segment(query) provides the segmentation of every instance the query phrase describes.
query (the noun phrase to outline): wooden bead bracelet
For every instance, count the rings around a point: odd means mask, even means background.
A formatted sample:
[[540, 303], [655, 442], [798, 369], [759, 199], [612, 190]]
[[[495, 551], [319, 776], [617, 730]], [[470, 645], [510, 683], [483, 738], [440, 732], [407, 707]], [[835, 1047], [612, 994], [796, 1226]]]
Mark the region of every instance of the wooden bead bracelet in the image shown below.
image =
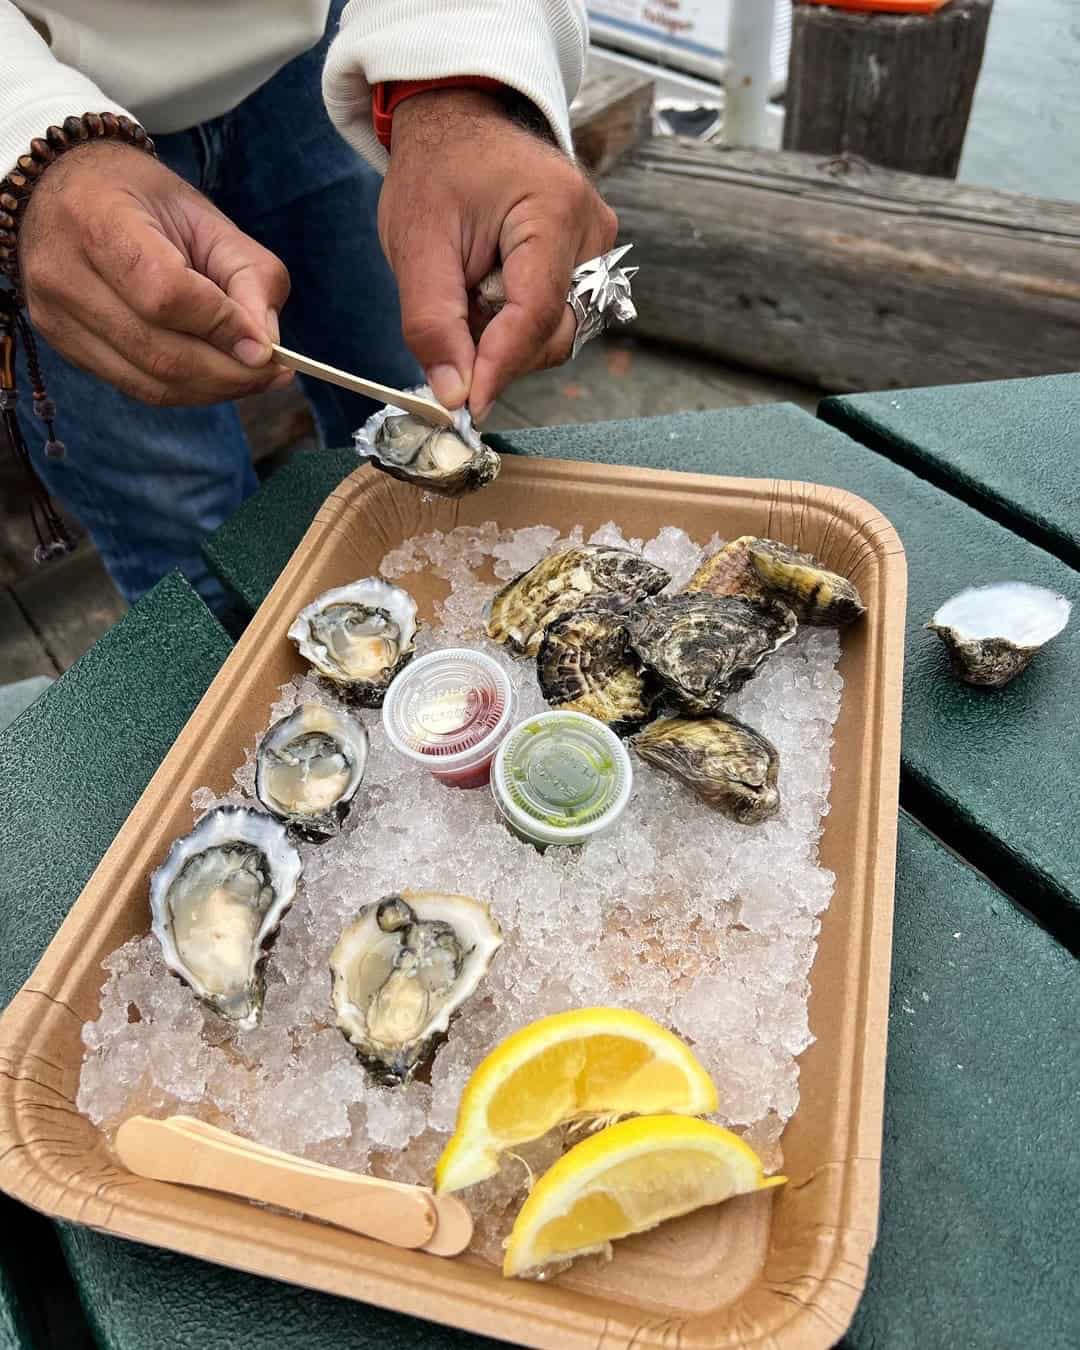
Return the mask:
[[17, 234], [33, 189], [45, 170], [66, 151], [96, 139], [119, 141], [154, 155], [153, 142], [142, 126], [125, 116], [111, 113], [85, 113], [66, 118], [62, 126], [50, 125], [44, 136], [31, 140], [29, 153], [19, 157], [15, 167], [0, 182], [0, 271], [10, 279], [17, 293], [19, 288], [17, 250]]

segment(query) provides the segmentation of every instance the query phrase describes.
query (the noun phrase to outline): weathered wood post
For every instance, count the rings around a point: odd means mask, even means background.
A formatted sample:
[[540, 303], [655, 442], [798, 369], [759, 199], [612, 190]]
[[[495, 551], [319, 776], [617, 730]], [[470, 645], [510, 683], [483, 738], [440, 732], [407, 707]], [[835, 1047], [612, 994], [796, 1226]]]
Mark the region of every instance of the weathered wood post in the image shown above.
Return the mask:
[[946, 177], [956, 177], [994, 0], [951, 0], [932, 14], [902, 14], [841, 8], [795, 0], [783, 143], [784, 148], [824, 155], [850, 154], [875, 164], [909, 172]]

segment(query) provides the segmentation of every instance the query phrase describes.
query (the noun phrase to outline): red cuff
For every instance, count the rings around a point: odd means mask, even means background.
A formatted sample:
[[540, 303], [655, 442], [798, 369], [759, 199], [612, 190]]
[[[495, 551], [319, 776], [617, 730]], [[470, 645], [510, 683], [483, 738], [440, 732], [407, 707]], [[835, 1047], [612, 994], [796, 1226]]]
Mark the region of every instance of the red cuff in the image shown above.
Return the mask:
[[392, 122], [394, 109], [402, 102], [413, 95], [432, 89], [445, 88], [474, 88], [491, 91], [498, 91], [504, 87], [498, 80], [485, 77], [463, 75], [424, 80], [391, 82], [374, 85], [372, 89], [372, 114], [375, 133], [381, 144], [389, 151], [391, 143]]

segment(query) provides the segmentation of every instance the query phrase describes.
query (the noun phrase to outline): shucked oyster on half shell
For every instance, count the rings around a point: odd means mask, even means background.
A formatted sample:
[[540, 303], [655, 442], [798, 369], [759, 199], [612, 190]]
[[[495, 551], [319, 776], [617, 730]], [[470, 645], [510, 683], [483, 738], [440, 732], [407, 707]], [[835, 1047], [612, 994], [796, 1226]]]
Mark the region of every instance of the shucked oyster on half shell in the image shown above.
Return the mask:
[[715, 597], [699, 593], [647, 598], [626, 613], [625, 622], [631, 646], [664, 685], [666, 691], [681, 709], [698, 716], [718, 712], [727, 696], [742, 687], [768, 656], [793, 637], [798, 624], [790, 608], [776, 601], [754, 601], [739, 597]]
[[501, 928], [485, 904], [463, 895], [404, 891], [364, 907], [353, 922], [346, 927], [331, 955], [332, 1001], [339, 1027], [356, 1049], [363, 1064], [376, 1080], [388, 1084], [406, 1083], [433, 1052], [457, 1010], [475, 992], [502, 940]]
[[[454, 411], [454, 429], [436, 427], [392, 405], [388, 405], [372, 416], [354, 436], [356, 450], [389, 475], [443, 496], [456, 497], [485, 486], [497, 477], [501, 464], [500, 456], [480, 439], [465, 408]], [[407, 392], [432, 399], [432, 391], [425, 385]]]
[[550, 705], [587, 714], [607, 724], [616, 734], [625, 735], [649, 721], [660, 686], [630, 647], [623, 616], [616, 610], [585, 609], [570, 612], [547, 627], [537, 657], [538, 680], [544, 697]]
[[774, 815], [780, 807], [777, 783], [779, 764], [777, 748], [765, 737], [728, 714], [699, 719], [665, 718], [650, 725], [631, 740], [638, 754], [648, 762], [678, 778], [695, 791], [708, 804], [739, 823], [747, 825], [756, 824]]
[[1023, 582], [1004, 582], [963, 590], [944, 603], [926, 625], [945, 642], [955, 674], [969, 684], [988, 687], [1002, 687], [1025, 669], [1039, 649], [1066, 628], [1072, 604], [1061, 594]]
[[412, 657], [419, 626], [416, 603], [408, 593], [374, 576], [325, 592], [300, 611], [287, 633], [307, 661], [327, 680], [334, 684], [342, 696], [363, 707], [379, 707], [390, 681]]
[[153, 873], [150, 885], [151, 927], [169, 969], [187, 983], [198, 998], [241, 1029], [254, 1028], [260, 1016], [264, 987], [262, 968], [265, 949], [294, 898], [302, 868], [299, 856], [289, 841], [284, 825], [263, 811], [222, 806], [204, 816], [191, 833], [174, 842], [163, 864]]
[[519, 653], [537, 655], [545, 629], [557, 619], [573, 611], [609, 599], [628, 604], [660, 590], [670, 582], [670, 573], [627, 549], [594, 545], [580, 545], [546, 557], [502, 588], [491, 600], [487, 616], [487, 635]]
[[261, 739], [256, 755], [255, 793], [262, 806], [285, 822], [293, 834], [311, 842], [320, 842], [338, 833], [364, 776], [368, 754], [368, 736], [362, 722], [346, 713], [317, 703], [306, 703], [271, 726]]

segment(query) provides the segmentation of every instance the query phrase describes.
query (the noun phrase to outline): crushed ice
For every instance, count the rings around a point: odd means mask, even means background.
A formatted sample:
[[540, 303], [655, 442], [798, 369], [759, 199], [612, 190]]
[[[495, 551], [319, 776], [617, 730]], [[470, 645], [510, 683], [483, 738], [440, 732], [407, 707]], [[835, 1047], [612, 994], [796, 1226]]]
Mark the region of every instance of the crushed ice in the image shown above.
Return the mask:
[[[727, 707], [774, 742], [780, 753], [781, 810], [766, 823], [747, 829], [713, 812], [676, 782], [636, 760], [634, 797], [615, 832], [577, 852], [553, 849], [542, 855], [500, 827], [488, 792], [451, 790], [392, 754], [376, 713], [364, 713], [371, 741], [369, 768], [344, 833], [321, 846], [303, 845], [304, 882], [268, 960], [265, 1011], [257, 1029], [239, 1034], [201, 1006], [164, 968], [151, 936], [131, 940], [107, 958], [99, 1019], [86, 1023], [78, 1109], [109, 1129], [134, 1112], [191, 1112], [267, 1144], [345, 1167], [428, 1184], [469, 1072], [502, 1037], [537, 1017], [572, 1007], [605, 1004], [638, 1008], [691, 1041], [720, 1090], [719, 1122], [743, 1130], [770, 1170], [780, 1164], [779, 1135], [798, 1104], [798, 1057], [813, 1040], [807, 1021], [808, 980], [821, 914], [829, 903], [835, 878], [816, 861], [822, 818], [828, 809], [832, 731], [840, 707], [839, 642], [833, 630], [806, 629], [772, 658]], [[458, 890], [489, 901], [506, 938], [480, 991], [457, 1018], [425, 1081], [390, 1090], [371, 1084], [331, 1017], [327, 957], [345, 923], [366, 903], [401, 888]], [[564, 537], [552, 526], [505, 531], [492, 523], [409, 539], [383, 558], [383, 576], [407, 587], [409, 574], [429, 570], [449, 583], [449, 593], [420, 637], [419, 650], [465, 642], [489, 652], [506, 667], [518, 690], [522, 718], [543, 708], [532, 662], [514, 660], [483, 636], [482, 611], [497, 579], [514, 577], [553, 549], [584, 540], [580, 527]], [[475, 1246], [494, 1260], [524, 1191], [521, 1166], [511, 1160], [499, 1177], [468, 1194], [478, 1221]], [[587, 541], [632, 547], [671, 571], [676, 590], [720, 540], [699, 547], [682, 530], [666, 525], [652, 541], [628, 540], [609, 522]], [[303, 700], [332, 699], [311, 676], [296, 676], [267, 714], [267, 726]], [[558, 1155], [563, 1141], [551, 1136], [521, 1151], [526, 1163], [539, 1173]], [[254, 776], [254, 746], [234, 774], [235, 786], [222, 801], [251, 799]], [[197, 816], [220, 800], [204, 787], [192, 796]]]

